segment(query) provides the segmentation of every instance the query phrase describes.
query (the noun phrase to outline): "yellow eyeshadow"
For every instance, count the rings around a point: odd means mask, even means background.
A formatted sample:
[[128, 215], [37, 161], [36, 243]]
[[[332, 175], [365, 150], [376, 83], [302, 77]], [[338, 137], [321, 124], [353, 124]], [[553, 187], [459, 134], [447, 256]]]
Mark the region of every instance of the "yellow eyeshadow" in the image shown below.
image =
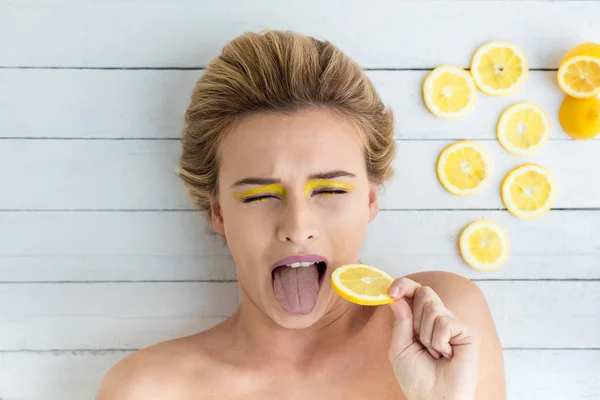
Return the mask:
[[265, 185], [252, 189], [239, 193], [233, 193], [233, 196], [238, 199], [243, 200], [250, 197], [259, 195], [274, 194], [283, 196], [285, 193], [285, 189], [281, 185], [277, 184], [268, 184], [270, 185]]
[[311, 181], [306, 184], [304, 190], [306, 195], [309, 196], [314, 189], [320, 188], [339, 189], [343, 189], [349, 191], [353, 189], [357, 185], [344, 182], [321, 179], [317, 179]]

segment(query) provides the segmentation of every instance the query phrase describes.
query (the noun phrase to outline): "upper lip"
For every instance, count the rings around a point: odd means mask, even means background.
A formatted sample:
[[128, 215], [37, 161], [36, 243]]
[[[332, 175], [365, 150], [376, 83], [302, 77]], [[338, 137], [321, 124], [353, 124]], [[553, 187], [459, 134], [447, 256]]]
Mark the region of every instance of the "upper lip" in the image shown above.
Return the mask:
[[328, 263], [327, 259], [323, 256], [316, 254], [308, 254], [306, 255], [295, 255], [286, 257], [280, 260], [275, 262], [271, 267], [271, 271], [280, 266], [289, 265], [293, 263], [302, 262], [309, 262], [314, 263], [323, 262], [326, 264]]

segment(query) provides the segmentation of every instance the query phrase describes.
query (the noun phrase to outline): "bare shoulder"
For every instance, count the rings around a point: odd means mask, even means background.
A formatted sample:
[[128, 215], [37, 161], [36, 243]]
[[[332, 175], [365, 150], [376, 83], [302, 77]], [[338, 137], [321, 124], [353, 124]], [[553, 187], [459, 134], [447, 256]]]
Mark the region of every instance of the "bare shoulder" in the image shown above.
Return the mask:
[[459, 319], [478, 329], [483, 336], [487, 333], [497, 337], [495, 328], [487, 302], [484, 295], [478, 286], [469, 279], [460, 275], [443, 271], [428, 271], [409, 275], [406, 277], [424, 286], [430, 287], [440, 298], [446, 307]]
[[489, 311], [488, 306], [485, 298], [479, 287], [469, 279], [460, 275], [443, 271], [427, 271], [408, 275], [407, 277], [424, 286], [427, 286], [433, 289], [451, 311], [460, 317], [460, 314], [470, 314], [477, 311]]
[[211, 390], [210, 384], [213, 380], [215, 361], [207, 349], [210, 341], [210, 334], [203, 333], [195, 335], [167, 341], [150, 346], [129, 355], [121, 360], [110, 369], [103, 379], [96, 395], [96, 400], [145, 400], [157, 398], [182, 399], [188, 399], [192, 391], [195, 396], [209, 394]]
[[505, 387], [504, 364], [501, 344], [498, 335], [491, 313], [484, 295], [478, 286], [468, 278], [452, 273], [440, 271], [431, 271], [406, 276], [424, 286], [428, 286], [436, 292], [446, 307], [459, 319], [479, 331], [481, 336], [480, 355], [480, 373], [476, 399], [506, 399]]

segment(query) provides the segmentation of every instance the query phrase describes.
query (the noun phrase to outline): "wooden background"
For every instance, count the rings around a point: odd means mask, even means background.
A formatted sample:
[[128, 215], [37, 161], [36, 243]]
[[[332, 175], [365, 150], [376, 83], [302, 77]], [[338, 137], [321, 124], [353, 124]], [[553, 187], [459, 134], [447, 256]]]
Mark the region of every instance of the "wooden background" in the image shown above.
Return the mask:
[[[472, 277], [487, 295], [505, 350], [509, 399], [600, 399], [600, 141], [574, 142], [562, 132], [556, 114], [563, 96], [556, 83], [556, 69], [565, 51], [582, 41], [600, 41], [600, 1], [513, 1], [171, 0], [0, 0], [0, 400], [91, 400], [103, 375], [115, 362], [140, 347], [207, 328], [231, 314], [238, 302], [234, 267], [227, 250], [204, 232], [202, 216], [193, 211], [175, 174], [183, 115], [192, 86], [206, 65], [228, 41], [246, 30], [290, 29], [332, 41], [365, 67], [384, 99], [396, 112], [398, 149], [395, 180], [382, 192], [382, 211], [370, 227], [362, 258], [398, 276], [426, 269], [443, 269]], [[463, 121], [436, 120], [422, 105], [421, 84], [429, 69], [445, 63], [467, 67], [474, 49], [496, 38], [513, 41], [525, 51], [532, 70], [523, 88], [505, 99], [479, 96], [475, 110]], [[494, 178], [485, 192], [470, 198], [452, 197], [437, 184], [434, 165], [438, 154], [449, 143], [463, 138], [478, 140], [493, 156]], [[524, 222], [504, 210], [499, 194], [499, 182], [512, 167], [528, 161], [540, 163], [554, 173], [560, 188], [554, 210], [540, 218]], [[507, 105], [524, 100], [539, 102], [551, 116], [552, 140], [540, 154], [523, 159], [506, 153], [495, 140], [496, 118]], [[481, 274], [466, 267], [456, 252], [456, 236], [469, 221], [484, 217], [500, 223], [510, 236], [511, 257], [500, 270]]]

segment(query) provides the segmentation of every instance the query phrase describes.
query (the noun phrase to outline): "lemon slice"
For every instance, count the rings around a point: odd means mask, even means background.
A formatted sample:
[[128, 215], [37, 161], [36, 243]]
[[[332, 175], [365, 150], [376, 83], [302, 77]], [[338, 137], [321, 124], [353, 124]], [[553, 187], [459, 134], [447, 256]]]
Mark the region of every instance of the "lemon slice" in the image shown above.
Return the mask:
[[471, 73], [478, 88], [486, 94], [493, 96], [504, 96], [515, 92], [524, 82], [528, 72], [528, 64], [524, 54], [521, 49], [512, 43], [501, 41], [494, 41], [486, 44], [477, 49], [473, 56], [471, 63]]
[[482, 220], [470, 223], [462, 232], [459, 241], [459, 245], [461, 254], [466, 263], [471, 267], [480, 271], [489, 271], [497, 269], [504, 264], [508, 257], [509, 248], [507, 235], [500, 226], [490, 221]]
[[526, 164], [518, 167], [509, 172], [503, 181], [501, 191], [502, 195], [502, 199], [509, 212], [520, 218], [532, 218], [540, 216], [549, 210], [553, 204], [556, 196], [557, 188], [556, 181], [549, 171], [539, 165], [531, 164]]
[[550, 135], [550, 123], [547, 115], [539, 105], [529, 102], [524, 102], [512, 105], [503, 112], [499, 119], [497, 126], [497, 137], [502, 146], [509, 152], [516, 155], [531, 155], [536, 153], [543, 148], [549, 139]]
[[487, 185], [491, 177], [491, 158], [485, 149], [474, 142], [465, 140], [450, 145], [443, 150], [440, 154], [437, 163], [437, 175], [439, 180], [443, 187], [451, 193], [456, 195], [463, 196], [471, 195], [479, 192]]
[[566, 54], [561, 63], [557, 74], [558, 84], [565, 93], [576, 98], [585, 98], [592, 97], [600, 93], [600, 45], [593, 43], [583, 43], [571, 49], [567, 54]]
[[441, 118], [452, 119], [456, 119], [461, 118], [468, 114], [473, 108], [475, 103], [477, 90], [474, 81], [467, 71], [461, 68], [452, 66], [442, 66], [436, 68], [428, 74], [423, 85], [423, 95], [426, 106], [433, 114]]
[[394, 278], [383, 271], [371, 266], [363, 264], [348, 264], [337, 268], [332, 274], [331, 282], [334, 289], [339, 295], [345, 299], [357, 304], [370, 306], [388, 304], [394, 302], [395, 299], [389, 297], [388, 292]]

